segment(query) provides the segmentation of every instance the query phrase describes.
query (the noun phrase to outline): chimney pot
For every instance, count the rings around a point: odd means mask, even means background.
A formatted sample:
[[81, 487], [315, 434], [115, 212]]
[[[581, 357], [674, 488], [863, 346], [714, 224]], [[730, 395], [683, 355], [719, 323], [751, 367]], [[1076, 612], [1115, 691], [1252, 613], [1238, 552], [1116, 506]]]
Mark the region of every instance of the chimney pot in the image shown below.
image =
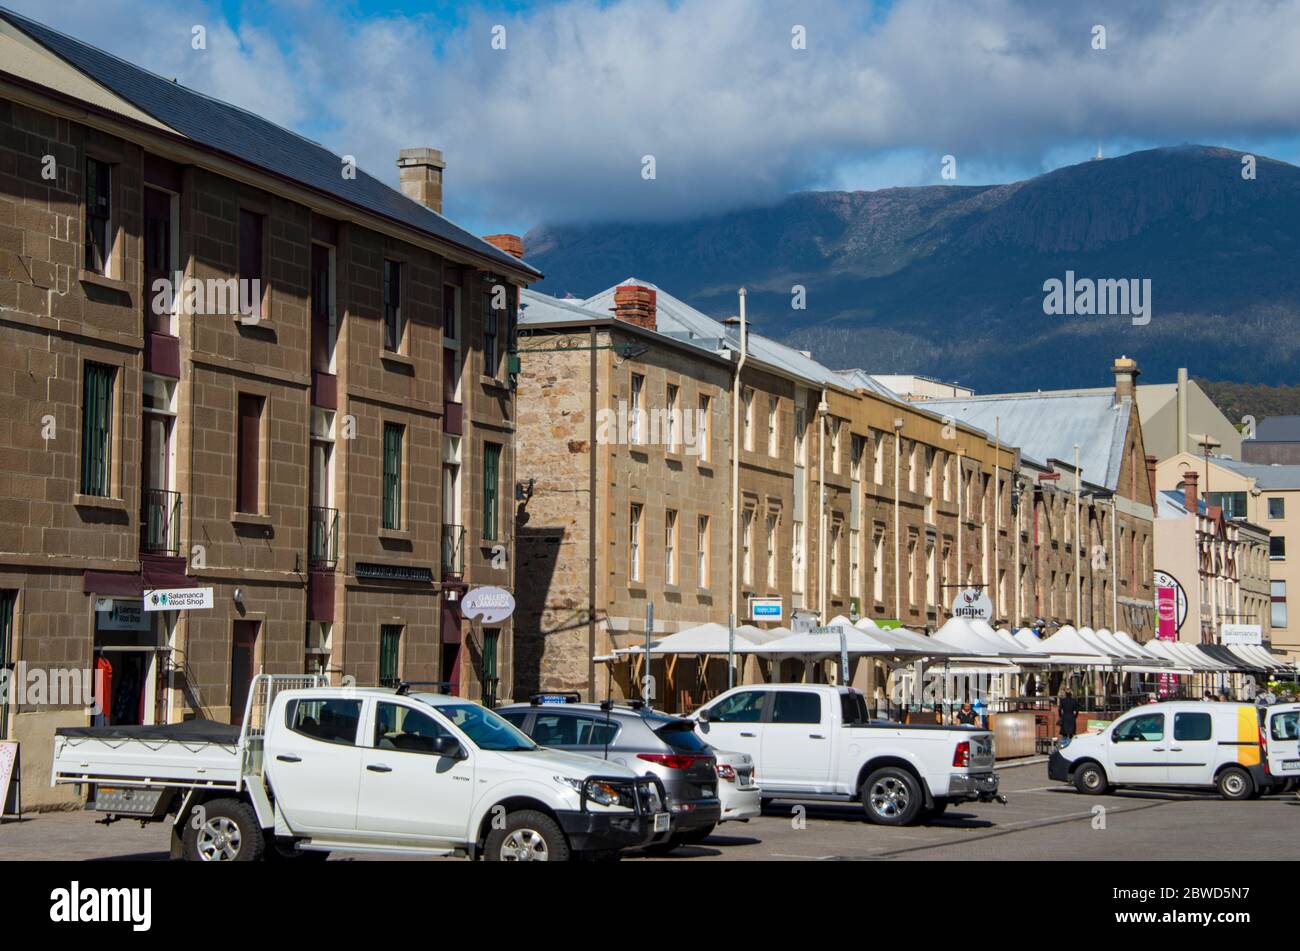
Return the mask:
[[657, 292], [652, 288], [631, 284], [619, 285], [615, 290], [615, 318], [652, 330], [657, 330]]
[[506, 253], [518, 259], [522, 259], [524, 255], [524, 245], [521, 236], [510, 234], [485, 235], [484, 240]]
[[1188, 470], [1183, 473], [1184, 505], [1194, 515], [1198, 509], [1198, 492], [1199, 474], [1194, 470]]
[[1132, 399], [1136, 397], [1136, 381], [1141, 372], [1135, 360], [1126, 356], [1122, 356], [1114, 361], [1112, 372], [1115, 376], [1115, 404], [1117, 405], [1126, 397]]
[[443, 178], [446, 165], [440, 150], [426, 147], [401, 149], [397, 162], [401, 190], [408, 197], [441, 214]]

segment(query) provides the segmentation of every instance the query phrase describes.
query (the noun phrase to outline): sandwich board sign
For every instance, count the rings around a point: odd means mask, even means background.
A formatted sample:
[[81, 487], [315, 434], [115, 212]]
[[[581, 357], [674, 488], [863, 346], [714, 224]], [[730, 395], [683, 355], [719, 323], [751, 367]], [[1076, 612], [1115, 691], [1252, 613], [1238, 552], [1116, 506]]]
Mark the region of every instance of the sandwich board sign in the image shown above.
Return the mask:
[[515, 608], [515, 601], [510, 592], [498, 587], [484, 586], [469, 590], [461, 600], [460, 610], [463, 616], [472, 620], [478, 620], [484, 624], [494, 624], [502, 622], [511, 617]]
[[0, 817], [21, 815], [21, 800], [19, 792], [13, 812], [8, 811], [10, 790], [17, 772], [19, 745], [17, 741], [0, 741]]

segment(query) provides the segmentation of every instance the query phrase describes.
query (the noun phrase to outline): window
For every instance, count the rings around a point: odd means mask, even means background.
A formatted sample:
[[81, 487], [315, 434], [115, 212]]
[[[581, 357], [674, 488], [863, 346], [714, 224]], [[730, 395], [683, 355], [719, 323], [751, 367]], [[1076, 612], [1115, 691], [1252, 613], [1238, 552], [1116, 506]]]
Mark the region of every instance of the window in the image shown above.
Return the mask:
[[1114, 728], [1112, 736], [1113, 742], [1158, 742], [1163, 739], [1164, 731], [1164, 714], [1145, 714], [1132, 717], [1123, 721]]
[[778, 397], [770, 397], [768, 406], [767, 429], [767, 438], [768, 454], [774, 457], [778, 455]]
[[765, 691], [745, 691], [733, 695], [723, 700], [710, 709], [710, 722], [730, 723], [755, 723], [761, 720], [766, 695]]
[[710, 520], [708, 516], [699, 516], [697, 523], [697, 569], [698, 587], [705, 588], [710, 588], [710, 563], [709, 559], [710, 543]]
[[439, 740], [454, 739], [453, 735], [429, 715], [417, 710], [396, 703], [379, 702], [376, 707], [374, 738], [375, 749], [438, 755], [436, 745]]
[[335, 699], [321, 700], [301, 700], [291, 701], [287, 709], [287, 725], [291, 731], [324, 742], [350, 746], [356, 744], [362, 704], [360, 700]]
[[795, 411], [794, 434], [794, 454], [796, 466], [806, 466], [806, 414], [803, 407], [798, 407]]
[[312, 370], [324, 373], [334, 373], [334, 359], [337, 331], [334, 304], [333, 272], [334, 262], [334, 250], [329, 246], [313, 243], [311, 247], [311, 286], [310, 301]]
[[1271, 627], [1285, 630], [1287, 623], [1286, 581], [1272, 580], [1271, 585]]
[[241, 287], [240, 294], [240, 316], [255, 321], [262, 317], [262, 296], [264, 249], [264, 220], [261, 214], [241, 208], [239, 212], [238, 264]]
[[711, 426], [711, 400], [709, 396], [701, 395], [698, 402], [699, 415], [698, 422], [698, 451], [699, 459], [705, 462], [709, 461], [711, 449], [710, 442]]
[[1241, 518], [1247, 518], [1247, 492], [1208, 492], [1206, 496], [1207, 505], [1221, 508], [1226, 519]]
[[380, 631], [378, 684], [383, 687], [397, 687], [400, 681], [400, 652], [402, 628], [400, 625], [382, 625]]
[[882, 602], [884, 598], [884, 527], [877, 525], [873, 532], [873, 597], [878, 602]]
[[1209, 741], [1212, 737], [1212, 719], [1209, 713], [1176, 713], [1174, 719], [1174, 739], [1180, 741]]
[[241, 513], [256, 514], [261, 512], [260, 490], [261, 470], [260, 458], [262, 425], [264, 402], [262, 397], [240, 393], [238, 403], [236, 495], [236, 510]]
[[1280, 497], [1270, 497], [1268, 500], [1268, 519], [1285, 519], [1285, 499]]
[[495, 293], [487, 293], [485, 297], [484, 346], [483, 345], [485, 374], [495, 378], [499, 369], [498, 337], [499, 333], [499, 309], [495, 305]]
[[805, 583], [804, 560], [804, 523], [794, 521], [792, 537], [792, 568], [793, 572], [792, 587], [793, 592], [803, 592]]
[[637, 503], [631, 503], [629, 513], [629, 581], [641, 581], [642, 571], [641, 557], [642, 547], [642, 505]]
[[753, 427], [754, 423], [753, 414], [754, 389], [746, 387], [742, 393], [743, 417], [743, 448], [748, 451], [753, 451]]
[[821, 697], [817, 693], [797, 691], [779, 691], [774, 694], [771, 718], [771, 723], [808, 724], [818, 724], [821, 720]]
[[462, 358], [459, 339], [460, 335], [460, 288], [451, 284], [444, 284], [442, 301], [443, 317], [443, 402], [456, 403], [461, 402], [461, 388]]
[[1284, 536], [1274, 535], [1270, 537], [1270, 560], [1284, 560], [1286, 556], [1286, 549], [1285, 544], [1286, 540]]
[[677, 425], [679, 388], [675, 385], [669, 384], [666, 388], [665, 440], [667, 451], [676, 453], [678, 449], [678, 429]]
[[752, 568], [752, 535], [754, 511], [746, 509], [742, 516], [742, 545], [743, 549], [742, 556], [742, 582], [747, 585], [752, 584], [753, 573]]
[[849, 594], [853, 599], [861, 596], [860, 561], [861, 533], [857, 530], [851, 530], [849, 534], [849, 563], [850, 579]]
[[492, 751], [532, 750], [538, 748], [533, 741], [496, 713], [476, 704], [447, 704], [439, 707], [438, 712], [469, 737], [472, 742], [481, 749]]
[[831, 442], [830, 446], [831, 464], [832, 472], [838, 474], [841, 470], [841, 448], [840, 441], [841, 425], [840, 420], [835, 419], [831, 421]]
[[500, 632], [499, 628], [488, 628], [483, 630], [483, 647], [480, 668], [481, 702], [489, 708], [496, 705], [500, 678], [498, 662]]
[[777, 530], [777, 520], [775, 516], [769, 514], [766, 519], [766, 570], [767, 584], [771, 587], [775, 587], [777, 582], [776, 540]]
[[850, 475], [852, 481], [856, 482], [861, 480], [861, 468], [863, 452], [863, 439], [854, 433], [851, 437]]
[[602, 747], [614, 741], [621, 729], [620, 725], [605, 718], [565, 713], [537, 713], [531, 733], [532, 739], [543, 747]]
[[85, 177], [85, 211], [86, 225], [84, 266], [85, 270], [107, 276], [111, 265], [112, 244], [111, 219], [112, 212], [111, 193], [111, 166], [94, 158], [87, 158]]
[[832, 527], [829, 554], [829, 586], [832, 594], [838, 595], [840, 591], [839, 566], [839, 553], [841, 537], [841, 527], [837, 524]]
[[383, 265], [383, 309], [384, 331], [384, 349], [396, 353], [402, 349], [405, 332], [405, 328], [402, 307], [402, 264], [385, 258]]
[[934, 497], [935, 450], [927, 446], [924, 450], [924, 491], [927, 498]]
[[116, 374], [116, 367], [88, 362], [84, 366], [84, 382], [82, 411], [81, 494], [103, 497], [110, 496], [112, 489], [111, 475], [112, 453], [113, 403]]
[[[143, 191], [143, 215], [144, 219], [142, 253], [144, 299], [148, 302], [146, 306], [146, 328], [151, 331], [175, 336], [176, 332], [173, 320], [173, 312], [176, 299], [174, 253], [178, 244], [173, 226], [173, 203], [178, 200], [173, 194], [147, 186]], [[154, 290], [158, 281], [163, 281], [159, 291]]]
[[501, 445], [485, 442], [483, 457], [483, 531], [482, 536], [485, 541], [495, 541], [498, 537], [500, 469]]
[[670, 585], [678, 584], [677, 559], [677, 512], [670, 509], [665, 512], [665, 582]]
[[404, 432], [406, 427], [393, 423], [385, 423], [383, 433], [383, 529], [398, 530], [402, 528], [402, 467]]
[[644, 377], [638, 374], [631, 374], [631, 391], [629, 429], [629, 440], [631, 444], [637, 445], [642, 443], [644, 436], [642, 424], [643, 409], [642, 404], [642, 396], [644, 384]]
[[1292, 711], [1275, 714], [1271, 720], [1271, 738], [1276, 741], [1295, 741], [1300, 735], [1300, 713]]
[[882, 431], [873, 430], [871, 434], [873, 446], [873, 481], [878, 485], [883, 484], [884, 468], [884, 435]]

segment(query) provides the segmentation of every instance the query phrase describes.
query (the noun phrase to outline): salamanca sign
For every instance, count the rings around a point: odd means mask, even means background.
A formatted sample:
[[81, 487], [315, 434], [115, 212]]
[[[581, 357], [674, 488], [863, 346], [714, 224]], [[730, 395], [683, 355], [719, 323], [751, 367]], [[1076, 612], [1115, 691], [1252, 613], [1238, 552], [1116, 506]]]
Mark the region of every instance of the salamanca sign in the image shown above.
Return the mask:
[[497, 587], [486, 586], [472, 589], [461, 599], [461, 612], [463, 616], [472, 619], [478, 618], [482, 623], [491, 624], [499, 623], [509, 618], [515, 609], [515, 600], [509, 592]]

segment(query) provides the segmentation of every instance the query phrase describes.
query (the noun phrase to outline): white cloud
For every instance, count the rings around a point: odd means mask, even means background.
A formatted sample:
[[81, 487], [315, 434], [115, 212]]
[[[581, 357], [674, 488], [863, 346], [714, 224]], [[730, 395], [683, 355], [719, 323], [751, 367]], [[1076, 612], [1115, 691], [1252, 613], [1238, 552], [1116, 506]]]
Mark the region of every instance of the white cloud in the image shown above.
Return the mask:
[[[1040, 169], [1069, 143], [1279, 140], [1296, 134], [1294, 92], [1300, 85], [1300, 0], [1181, 0], [1144, 4], [1113, 0], [1087, 6], [1061, 0], [899, 0], [875, 14], [866, 6], [814, 0], [792, 14], [777, 0], [626, 0], [616, 3], [572, 0], [509, 16], [473, 14], [449, 33], [431, 17], [357, 17], [300, 0], [278, 11], [291, 28], [277, 33], [264, 19], [229, 28], [210, 5], [189, 0], [167, 6], [128, 0], [71, 0], [53, 13], [23, 1], [30, 14], [160, 72], [309, 133], [391, 182], [397, 149], [420, 144], [441, 147], [448, 161], [447, 202], [453, 217], [525, 223], [569, 218], [674, 216], [773, 200], [794, 189], [828, 183], [937, 181], [939, 156], [955, 154], [961, 170]], [[208, 24], [208, 54], [189, 50], [190, 24]], [[1090, 48], [1095, 22], [1107, 27], [1107, 51]], [[808, 49], [791, 49], [791, 27], [806, 26]], [[657, 180], [641, 179], [641, 158], [656, 156]], [[491, 49], [492, 28], [506, 26], [507, 50]]]

